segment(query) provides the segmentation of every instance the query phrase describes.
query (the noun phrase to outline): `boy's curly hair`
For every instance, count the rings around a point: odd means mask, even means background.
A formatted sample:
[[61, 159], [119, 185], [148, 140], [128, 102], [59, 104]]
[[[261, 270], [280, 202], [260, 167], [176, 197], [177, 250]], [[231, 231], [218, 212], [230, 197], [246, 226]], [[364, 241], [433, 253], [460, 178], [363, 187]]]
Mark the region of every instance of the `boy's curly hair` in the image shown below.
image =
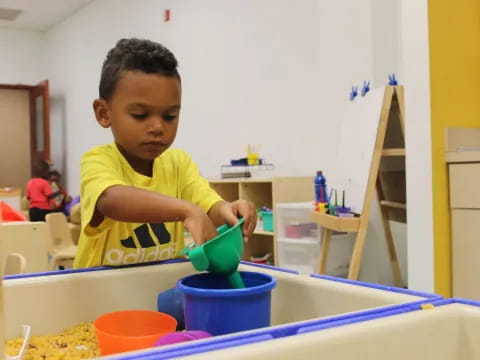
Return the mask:
[[99, 87], [99, 96], [103, 99], [109, 99], [112, 95], [122, 72], [127, 71], [141, 71], [148, 74], [160, 74], [166, 76], [175, 76], [180, 78], [177, 68], [178, 63], [173, 53], [161, 44], [148, 40], [133, 38], [128, 39], [122, 39], [118, 41], [114, 48], [109, 51], [102, 67], [101, 77]]

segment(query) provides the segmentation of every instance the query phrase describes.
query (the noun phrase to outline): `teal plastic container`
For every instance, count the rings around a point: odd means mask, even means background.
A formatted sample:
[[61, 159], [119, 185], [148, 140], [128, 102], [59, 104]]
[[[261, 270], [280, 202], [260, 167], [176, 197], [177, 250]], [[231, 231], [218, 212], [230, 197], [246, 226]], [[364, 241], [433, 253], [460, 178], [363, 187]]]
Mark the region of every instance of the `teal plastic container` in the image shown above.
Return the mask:
[[273, 232], [274, 230], [273, 212], [271, 211], [261, 211], [263, 222], [263, 227], [265, 231], [268, 231]]

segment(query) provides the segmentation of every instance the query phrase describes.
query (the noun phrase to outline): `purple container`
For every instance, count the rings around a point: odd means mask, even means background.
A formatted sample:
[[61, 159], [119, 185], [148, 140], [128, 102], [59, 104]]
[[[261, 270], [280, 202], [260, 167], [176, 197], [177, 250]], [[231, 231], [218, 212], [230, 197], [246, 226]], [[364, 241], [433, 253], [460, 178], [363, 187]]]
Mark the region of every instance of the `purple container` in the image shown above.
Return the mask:
[[167, 334], [163, 336], [153, 344], [154, 347], [167, 345], [179, 343], [196, 340], [211, 337], [209, 333], [202, 331], [185, 331], [181, 332], [176, 332]]

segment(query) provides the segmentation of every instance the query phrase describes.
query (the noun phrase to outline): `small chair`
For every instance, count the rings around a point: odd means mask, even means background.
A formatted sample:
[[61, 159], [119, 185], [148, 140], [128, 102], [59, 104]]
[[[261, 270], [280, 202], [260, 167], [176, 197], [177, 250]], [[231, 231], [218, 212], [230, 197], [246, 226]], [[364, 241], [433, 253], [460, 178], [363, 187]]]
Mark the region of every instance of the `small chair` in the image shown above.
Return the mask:
[[25, 272], [26, 266], [26, 260], [24, 256], [18, 253], [11, 253], [7, 255], [5, 263], [5, 275], [12, 275], [21, 274]]
[[21, 211], [24, 216], [28, 219], [29, 219], [29, 201], [26, 196], [24, 196], [21, 198], [20, 209]]
[[55, 270], [59, 265], [66, 264], [69, 266], [74, 259], [77, 249], [73, 242], [71, 234], [69, 230], [67, 219], [63, 213], [58, 212], [54, 213], [46, 214], [46, 222], [50, 229], [51, 236], [48, 241], [47, 246], [47, 250], [52, 258], [50, 264], [50, 270]]

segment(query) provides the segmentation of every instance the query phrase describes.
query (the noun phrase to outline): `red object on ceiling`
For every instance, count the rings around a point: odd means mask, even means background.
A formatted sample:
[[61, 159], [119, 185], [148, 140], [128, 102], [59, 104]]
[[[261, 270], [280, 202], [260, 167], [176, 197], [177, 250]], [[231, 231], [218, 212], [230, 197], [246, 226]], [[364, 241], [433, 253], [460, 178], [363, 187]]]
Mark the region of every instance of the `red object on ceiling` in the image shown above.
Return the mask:
[[165, 9], [164, 20], [166, 22], [170, 21], [170, 11], [168, 8], [166, 11]]

